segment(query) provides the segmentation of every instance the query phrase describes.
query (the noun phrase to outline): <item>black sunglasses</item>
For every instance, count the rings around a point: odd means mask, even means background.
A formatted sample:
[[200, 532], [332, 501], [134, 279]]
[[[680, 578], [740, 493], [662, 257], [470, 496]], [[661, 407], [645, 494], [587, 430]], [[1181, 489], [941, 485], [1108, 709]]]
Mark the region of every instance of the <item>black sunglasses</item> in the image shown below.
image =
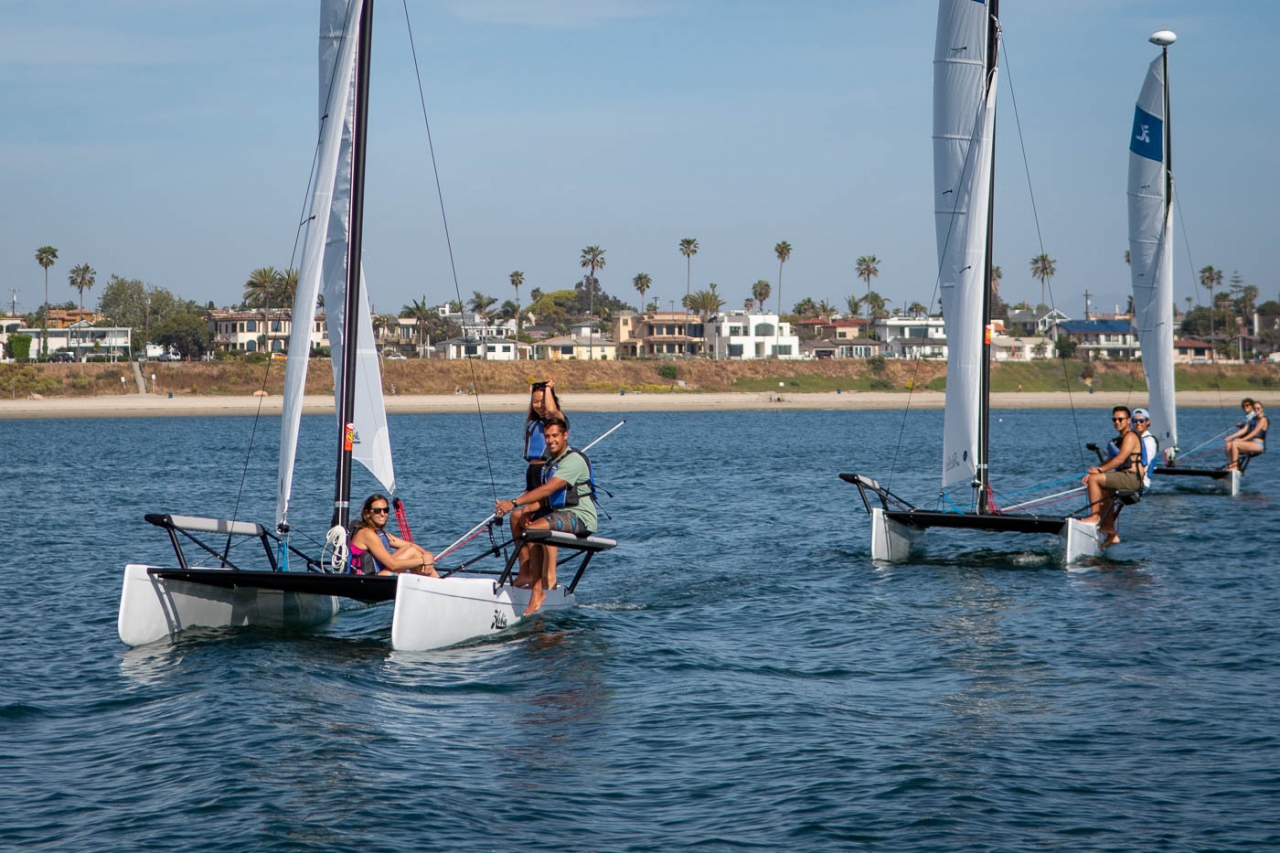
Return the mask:
[[1114, 422], [1122, 422], [1130, 419], [1127, 417], [1113, 417], [1112, 420]]
[[389, 507], [383, 506], [385, 507], [372, 507], [370, 510], [371, 514], [389, 513]]
[[1143, 418], [1135, 418], [1133, 423], [1149, 423], [1149, 419]]

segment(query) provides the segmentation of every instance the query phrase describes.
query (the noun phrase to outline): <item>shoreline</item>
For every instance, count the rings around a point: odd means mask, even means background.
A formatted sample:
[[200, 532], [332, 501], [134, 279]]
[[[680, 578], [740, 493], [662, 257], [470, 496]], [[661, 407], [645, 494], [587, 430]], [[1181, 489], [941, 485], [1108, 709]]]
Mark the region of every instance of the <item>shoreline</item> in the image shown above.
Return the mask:
[[[933, 391], [901, 392], [855, 392], [784, 393], [756, 392], [604, 393], [564, 393], [566, 410], [578, 412], [622, 412], [854, 410], [863, 411], [943, 408], [945, 393]], [[113, 396], [0, 400], [0, 420], [58, 418], [247, 416], [259, 413], [276, 417], [282, 415], [282, 397], [225, 396], [219, 397], [125, 394]], [[385, 397], [387, 414], [466, 414], [476, 412], [477, 402], [485, 413], [524, 412], [528, 402], [526, 394], [495, 394], [478, 397], [465, 395], [405, 395]], [[1098, 392], [1093, 394], [1057, 392], [998, 392], [991, 395], [991, 409], [1108, 409], [1115, 405], [1146, 406], [1146, 392]], [[1179, 408], [1237, 408], [1243, 392], [1190, 391], [1176, 394]], [[331, 396], [306, 396], [303, 407], [303, 414], [333, 413]], [[1280, 403], [1264, 395], [1252, 394], [1269, 406]]]

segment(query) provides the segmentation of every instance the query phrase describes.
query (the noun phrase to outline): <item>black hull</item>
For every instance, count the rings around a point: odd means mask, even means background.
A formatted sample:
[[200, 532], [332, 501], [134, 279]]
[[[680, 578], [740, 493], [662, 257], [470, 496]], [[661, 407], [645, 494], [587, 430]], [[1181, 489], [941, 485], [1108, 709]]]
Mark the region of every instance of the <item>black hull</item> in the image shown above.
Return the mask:
[[1058, 516], [1040, 516], [964, 513], [917, 510], [885, 510], [885, 517], [913, 529], [947, 528], [1013, 533], [1061, 535], [1070, 518]]
[[244, 588], [341, 597], [368, 603], [375, 603], [395, 600], [397, 583], [395, 576], [369, 576], [328, 574], [308, 572], [245, 571], [217, 569], [177, 569], [153, 568], [148, 570], [149, 575], [168, 581], [180, 581], [227, 589]]

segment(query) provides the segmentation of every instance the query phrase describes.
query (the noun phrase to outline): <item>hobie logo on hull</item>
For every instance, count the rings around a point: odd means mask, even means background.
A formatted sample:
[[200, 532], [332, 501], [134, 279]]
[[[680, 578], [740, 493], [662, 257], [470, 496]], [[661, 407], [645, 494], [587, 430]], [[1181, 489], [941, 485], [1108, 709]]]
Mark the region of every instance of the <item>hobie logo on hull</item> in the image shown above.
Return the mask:
[[1163, 121], [1140, 108], [1135, 107], [1135, 116], [1130, 148], [1133, 153], [1156, 162], [1163, 162]]

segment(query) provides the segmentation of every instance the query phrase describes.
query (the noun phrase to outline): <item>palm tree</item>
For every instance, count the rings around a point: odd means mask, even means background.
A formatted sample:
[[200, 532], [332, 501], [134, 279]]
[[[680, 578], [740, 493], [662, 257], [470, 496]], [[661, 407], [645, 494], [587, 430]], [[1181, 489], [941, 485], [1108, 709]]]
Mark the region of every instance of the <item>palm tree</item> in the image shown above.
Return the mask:
[[750, 298], [744, 299], [744, 309], [749, 315], [753, 310], [756, 303], [754, 299]]
[[398, 328], [398, 318], [393, 315], [383, 314], [372, 316], [372, 325], [379, 338], [382, 338], [385, 347], [385, 339], [388, 333]]
[[84, 307], [83, 298], [84, 290], [93, 288], [96, 278], [96, 271], [86, 263], [73, 267], [69, 276], [69, 285], [79, 290], [80, 296], [80, 307], [82, 311]]
[[293, 307], [296, 296], [299, 280], [299, 269], [290, 267], [281, 273], [277, 282], [277, 296], [276, 301], [283, 306]]
[[717, 313], [725, 303], [716, 291], [716, 286], [713, 282], [707, 290], [700, 290], [690, 296], [688, 300], [688, 307], [697, 312], [705, 324], [709, 317]]
[[489, 296], [484, 294], [479, 291], [473, 291], [473, 296], [468, 304], [468, 308], [475, 314], [479, 316], [487, 325], [493, 305], [498, 301], [496, 297]]
[[[871, 292], [870, 283], [871, 278], [878, 276], [878, 269], [879, 259], [873, 255], [859, 257], [856, 262], [856, 266], [857, 276], [863, 280], [866, 286], [869, 298]], [[870, 303], [868, 302], [869, 309], [870, 311]], [[869, 315], [868, 319], [872, 319]]]
[[[515, 305], [516, 335], [517, 341], [519, 340], [520, 330], [519, 289], [523, 282], [523, 271], [514, 271], [509, 276], [510, 282], [515, 289], [516, 295]], [[520, 348], [517, 345], [517, 356]]]
[[49, 301], [48, 288], [48, 269], [54, 265], [58, 256], [58, 251], [55, 247], [46, 245], [37, 249], [35, 256], [38, 264], [44, 269], [45, 277], [45, 298], [42, 310], [42, 355], [48, 357], [47, 317]]
[[245, 306], [251, 308], [262, 307], [268, 304], [279, 288], [279, 281], [282, 274], [272, 266], [254, 269], [244, 285], [242, 295]]
[[824, 320], [829, 321], [832, 314], [836, 313], [836, 307], [830, 304], [826, 299], [822, 299], [816, 306], [817, 315]]
[[770, 283], [766, 280], [761, 279], [751, 286], [752, 297], [763, 312], [765, 309], [765, 304], [770, 295], [771, 291]]
[[991, 284], [993, 295], [999, 297], [1000, 285], [1003, 275], [1001, 266], [993, 265], [991, 272]]
[[1211, 345], [1214, 337], [1214, 307], [1213, 288], [1222, 282], [1223, 275], [1222, 271], [1212, 266], [1206, 266], [1199, 271], [1199, 282], [1208, 289], [1210, 293], [1209, 305], [1210, 319], [1210, 338], [1211, 344], [1210, 350], [1216, 362], [1216, 348]]
[[254, 269], [243, 287], [243, 298], [247, 307], [254, 307], [261, 306], [263, 311], [263, 333], [261, 337], [262, 345], [269, 350], [269, 304], [274, 293], [278, 289], [282, 274], [272, 266]]
[[1056, 260], [1043, 253], [1030, 260], [1032, 276], [1041, 280], [1042, 288], [1041, 305], [1046, 305], [1045, 298], [1046, 283], [1056, 274]]
[[927, 307], [921, 303], [917, 302], [912, 302], [907, 309], [909, 313], [916, 316], [927, 313]]
[[691, 294], [691, 260], [693, 256], [697, 254], [699, 247], [697, 239], [693, 238], [685, 238], [680, 241], [679, 248], [681, 254], [685, 256], [687, 261], [687, 277], [686, 298]]
[[793, 306], [793, 314], [806, 318], [813, 316], [817, 313], [817, 306], [810, 297], [805, 297]]
[[774, 356], [777, 357], [777, 349], [779, 344], [781, 321], [782, 273], [783, 266], [790, 256], [792, 248], [788, 241], [781, 241], [775, 245], [775, 253], [779, 260], [779, 287], [777, 296], [779, 320], [775, 327], [775, 343]]
[[421, 301], [417, 300], [412, 300], [410, 305], [403, 306], [399, 316], [413, 319], [417, 322], [418, 332], [418, 340], [419, 358], [423, 357], [426, 350], [426, 327], [429, 321], [433, 320], [437, 315], [434, 309], [428, 306], [424, 295]]
[[645, 293], [651, 288], [651, 277], [647, 274], [642, 272], [636, 275], [633, 279], [633, 285], [640, 295], [640, 304], [642, 313], [644, 309], [644, 301]]
[[[606, 265], [605, 251], [597, 245], [589, 245], [582, 250], [580, 258], [580, 266], [588, 270], [589, 315], [594, 320], [594, 293], [598, 284], [595, 273]], [[589, 334], [588, 360], [593, 359], [594, 321]]]

